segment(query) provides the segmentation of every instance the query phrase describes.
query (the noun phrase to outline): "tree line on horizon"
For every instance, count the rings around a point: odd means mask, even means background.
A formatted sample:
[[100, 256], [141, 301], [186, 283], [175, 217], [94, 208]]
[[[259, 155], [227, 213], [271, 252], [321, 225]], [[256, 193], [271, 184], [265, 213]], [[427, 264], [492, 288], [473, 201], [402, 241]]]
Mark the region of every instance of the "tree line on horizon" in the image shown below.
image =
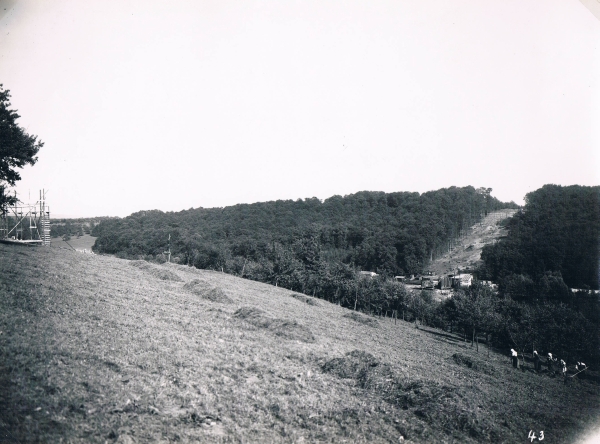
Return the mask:
[[423, 273], [432, 259], [447, 252], [464, 232], [489, 212], [505, 208], [517, 208], [515, 203], [504, 203], [491, 196], [491, 189], [468, 187], [452, 187], [422, 194], [409, 192], [390, 193], [365, 191], [346, 196], [334, 196], [323, 201], [316, 198], [234, 205], [226, 208], [194, 209], [179, 212], [141, 211], [124, 218], [103, 221], [93, 229], [93, 235], [98, 237], [94, 248], [98, 253], [112, 254], [125, 258], [161, 260], [168, 246], [169, 234], [172, 256], [181, 263], [204, 269], [220, 270], [248, 278], [316, 294], [324, 292], [323, 274], [344, 275], [357, 270], [365, 270], [388, 276]]

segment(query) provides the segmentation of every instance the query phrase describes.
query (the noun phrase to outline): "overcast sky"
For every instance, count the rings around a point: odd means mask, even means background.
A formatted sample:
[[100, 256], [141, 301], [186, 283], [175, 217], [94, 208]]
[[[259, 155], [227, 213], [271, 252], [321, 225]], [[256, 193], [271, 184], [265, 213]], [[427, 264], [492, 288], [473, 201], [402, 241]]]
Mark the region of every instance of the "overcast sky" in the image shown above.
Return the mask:
[[19, 123], [46, 143], [35, 166], [24, 168], [18, 190], [24, 200], [47, 188], [52, 215], [83, 216], [126, 215], [139, 210], [157, 209], [168, 211], [282, 199], [344, 195], [363, 190], [421, 192], [452, 186], [492, 187], [497, 198], [522, 203], [524, 195], [547, 183], [600, 185], [600, 21], [578, 0], [491, 1], [487, 0], [307, 1], [0, 1], [0, 82], [11, 91], [13, 107], [22, 115]]

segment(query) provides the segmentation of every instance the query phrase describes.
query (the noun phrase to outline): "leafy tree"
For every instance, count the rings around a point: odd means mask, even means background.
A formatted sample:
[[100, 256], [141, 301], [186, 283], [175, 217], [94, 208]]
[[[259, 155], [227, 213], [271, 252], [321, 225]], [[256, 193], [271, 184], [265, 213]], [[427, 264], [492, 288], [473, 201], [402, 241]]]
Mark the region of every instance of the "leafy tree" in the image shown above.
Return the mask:
[[454, 305], [459, 322], [466, 328], [470, 329], [472, 333], [472, 347], [475, 342], [478, 352], [478, 342], [476, 338], [479, 332], [485, 332], [487, 336], [496, 329], [499, 322], [496, 313], [496, 302], [497, 298], [495, 293], [489, 286], [476, 282], [470, 289], [457, 291], [453, 298]]
[[415, 317], [415, 327], [418, 328], [418, 320], [420, 319], [422, 325], [425, 325], [432, 315], [434, 311], [434, 304], [431, 293], [427, 291], [413, 291], [408, 293], [407, 304], [409, 309]]
[[507, 306], [507, 310], [503, 319], [503, 323], [506, 334], [515, 348], [521, 355], [524, 363], [524, 353], [528, 347], [532, 347], [536, 337], [535, 322], [535, 317], [532, 307], [528, 305], [515, 303]]
[[17, 181], [20, 180], [20, 175], [16, 168], [23, 168], [26, 164], [34, 165], [37, 161], [37, 154], [40, 148], [43, 147], [43, 142], [37, 140], [37, 136], [27, 134], [24, 129], [17, 124], [16, 120], [20, 117], [16, 110], [10, 109], [10, 92], [0, 84], [0, 211], [4, 211], [7, 206], [15, 203], [15, 197], [6, 194], [6, 186], [14, 186]]

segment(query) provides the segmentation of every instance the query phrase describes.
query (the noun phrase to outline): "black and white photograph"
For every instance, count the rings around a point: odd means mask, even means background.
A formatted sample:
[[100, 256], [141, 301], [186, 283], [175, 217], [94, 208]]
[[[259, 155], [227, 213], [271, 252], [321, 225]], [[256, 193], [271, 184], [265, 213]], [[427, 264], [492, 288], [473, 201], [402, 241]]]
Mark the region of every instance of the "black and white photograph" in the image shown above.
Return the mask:
[[0, 0], [0, 444], [51, 443], [141, 444], [146, 443], [290, 444], [331, 443], [600, 444], [600, 0]]

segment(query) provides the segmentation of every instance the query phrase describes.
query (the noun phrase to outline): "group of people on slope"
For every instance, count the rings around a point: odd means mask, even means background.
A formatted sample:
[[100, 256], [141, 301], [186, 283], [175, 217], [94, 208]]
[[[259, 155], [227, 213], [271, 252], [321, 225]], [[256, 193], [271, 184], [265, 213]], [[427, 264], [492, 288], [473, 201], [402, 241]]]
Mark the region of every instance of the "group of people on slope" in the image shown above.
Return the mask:
[[[546, 362], [547, 370], [548, 374], [553, 376], [556, 374], [554, 368], [558, 365], [566, 385], [567, 379], [567, 371], [568, 371], [566, 362], [561, 358], [560, 361], [549, 352], [547, 355]], [[533, 353], [534, 369], [538, 374], [542, 369], [542, 362], [541, 358], [535, 349]], [[514, 368], [522, 368], [518, 358], [518, 352], [511, 348], [511, 353], [512, 363]], [[575, 372], [574, 376], [582, 372], [588, 368], [584, 362], [577, 362], [575, 368]]]

